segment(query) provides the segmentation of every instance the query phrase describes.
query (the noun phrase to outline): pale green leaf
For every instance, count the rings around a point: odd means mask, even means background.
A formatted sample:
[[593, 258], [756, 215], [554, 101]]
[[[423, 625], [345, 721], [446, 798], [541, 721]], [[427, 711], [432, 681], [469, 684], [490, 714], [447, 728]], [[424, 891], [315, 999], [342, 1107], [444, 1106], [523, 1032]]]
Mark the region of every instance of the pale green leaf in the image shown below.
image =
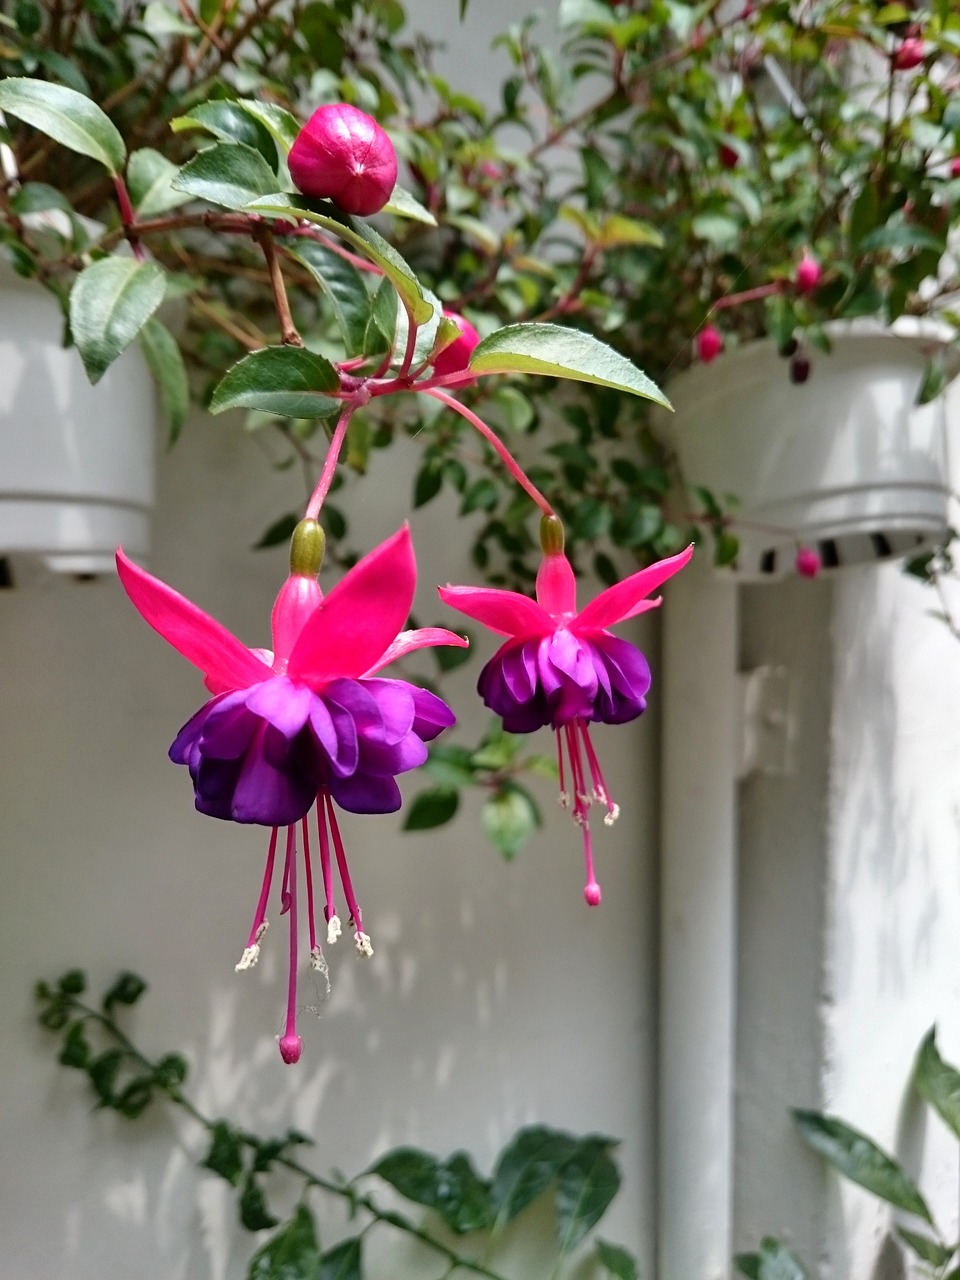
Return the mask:
[[167, 328], [154, 316], [146, 321], [140, 333], [139, 341], [149, 368], [157, 385], [162, 412], [170, 428], [170, 443], [174, 442], [182, 429], [189, 405], [189, 387], [187, 373], [181, 352], [175, 340]]
[[482, 340], [474, 350], [468, 367], [477, 374], [502, 373], [521, 373], [545, 375], [590, 383], [634, 394], [670, 408], [669, 402], [657, 386], [625, 357], [591, 335], [575, 330], [545, 323], [510, 325]]
[[162, 301], [165, 293], [165, 280], [163, 270], [155, 264], [137, 261], [131, 258], [107, 257], [85, 268], [76, 279], [70, 295], [69, 309], [70, 329], [91, 383], [97, 383], [108, 367], [134, 338]]
[[277, 183], [276, 175], [259, 152], [243, 143], [217, 143], [201, 152], [180, 169], [173, 181], [173, 187], [193, 197], [234, 210], [244, 208], [258, 197], [274, 189]]
[[114, 124], [92, 100], [79, 92], [58, 84], [27, 78], [8, 78], [0, 83], [0, 110], [29, 124], [69, 149], [92, 158], [104, 165], [114, 177], [123, 170], [126, 154], [124, 141]]
[[149, 148], [141, 148], [131, 154], [127, 170], [127, 186], [133, 206], [141, 218], [149, 218], [168, 211], [185, 203], [191, 198], [188, 194], [175, 190], [171, 184], [178, 171], [177, 167], [156, 150]]
[[409, 192], [397, 184], [382, 212], [405, 218], [432, 226], [437, 226], [437, 221], [433, 214]]

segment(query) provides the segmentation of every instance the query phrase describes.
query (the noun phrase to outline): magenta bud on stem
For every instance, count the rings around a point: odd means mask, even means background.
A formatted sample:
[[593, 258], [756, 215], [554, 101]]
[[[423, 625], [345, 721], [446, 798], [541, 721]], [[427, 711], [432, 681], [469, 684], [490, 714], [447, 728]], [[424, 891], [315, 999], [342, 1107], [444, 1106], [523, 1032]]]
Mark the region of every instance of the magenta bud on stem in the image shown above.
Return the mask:
[[317, 108], [297, 135], [288, 158], [290, 175], [298, 190], [309, 197], [330, 199], [347, 213], [363, 216], [376, 215], [388, 201], [396, 183], [398, 167], [394, 147], [386, 133], [375, 120], [364, 112], [348, 104], [338, 103]]

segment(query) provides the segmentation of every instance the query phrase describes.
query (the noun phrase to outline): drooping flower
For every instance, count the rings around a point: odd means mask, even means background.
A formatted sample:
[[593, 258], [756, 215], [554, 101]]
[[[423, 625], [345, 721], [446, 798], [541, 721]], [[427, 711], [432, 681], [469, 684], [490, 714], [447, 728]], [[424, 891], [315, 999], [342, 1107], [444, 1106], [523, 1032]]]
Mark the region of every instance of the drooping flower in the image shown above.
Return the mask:
[[693, 547], [651, 566], [605, 590], [578, 612], [575, 577], [563, 550], [563, 529], [555, 516], [541, 520], [541, 540], [544, 556], [536, 579], [536, 599], [502, 589], [448, 586], [439, 590], [444, 602], [508, 639], [482, 670], [477, 687], [486, 705], [501, 716], [506, 731], [526, 734], [549, 724], [555, 731], [560, 772], [560, 801], [582, 829], [586, 870], [585, 899], [589, 905], [598, 905], [602, 894], [595, 877], [588, 811], [594, 801], [606, 807], [605, 823], [612, 824], [620, 813], [607, 788], [589, 732], [590, 722], [626, 723], [643, 713], [651, 680], [647, 659], [635, 645], [610, 633], [609, 627], [657, 606], [661, 600], [645, 598], [689, 561]]
[[198, 810], [214, 817], [272, 827], [263, 886], [248, 941], [237, 969], [247, 969], [257, 962], [281, 828], [287, 829], [281, 911], [290, 915], [291, 959], [287, 1029], [280, 1045], [285, 1062], [299, 1058], [295, 1025], [297, 905], [297, 826], [304, 859], [312, 965], [326, 972], [316, 934], [308, 813], [316, 802], [318, 843], [328, 943], [336, 940], [341, 928], [335, 905], [332, 867], [335, 856], [359, 954], [373, 954], [350, 878], [333, 803], [358, 814], [396, 811], [402, 801], [395, 776], [425, 762], [427, 743], [455, 720], [442, 699], [405, 681], [376, 674], [394, 660], [426, 645], [465, 645], [463, 638], [437, 627], [402, 632], [415, 593], [416, 565], [407, 525], [361, 560], [324, 598], [316, 576], [323, 556], [323, 531], [314, 520], [305, 520], [296, 528], [291, 549], [291, 571], [276, 600], [272, 615], [273, 650], [249, 649], [209, 615], [117, 551], [117, 567], [123, 588], [146, 621], [202, 672], [212, 697], [181, 729], [170, 749], [171, 759], [189, 769]]
[[324, 105], [314, 111], [295, 139], [288, 158], [290, 175], [297, 189], [307, 196], [330, 199], [347, 213], [369, 216], [378, 213], [389, 200], [397, 179], [398, 167], [395, 149], [387, 134], [375, 120], [362, 110], [345, 103]]

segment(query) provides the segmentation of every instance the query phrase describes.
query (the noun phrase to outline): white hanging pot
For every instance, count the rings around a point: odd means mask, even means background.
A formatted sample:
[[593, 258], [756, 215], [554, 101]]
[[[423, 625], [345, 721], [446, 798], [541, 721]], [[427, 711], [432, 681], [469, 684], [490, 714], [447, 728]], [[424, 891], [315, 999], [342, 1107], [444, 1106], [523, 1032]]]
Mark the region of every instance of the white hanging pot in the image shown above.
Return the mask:
[[789, 381], [788, 364], [770, 339], [751, 343], [683, 373], [666, 389], [676, 412], [657, 420], [675, 445], [686, 485], [707, 487], [724, 505], [730, 496], [737, 501], [730, 526], [741, 544], [735, 571], [745, 579], [767, 580], [793, 572], [798, 544], [816, 549], [825, 569], [920, 553], [946, 535], [949, 492], [944, 396], [918, 408], [915, 403], [928, 356], [945, 344], [943, 327], [911, 318], [888, 328], [867, 319], [828, 325], [832, 354], [813, 352], [810, 379], [796, 386]]
[[77, 351], [61, 347], [63, 320], [57, 301], [36, 282], [23, 280], [4, 265], [0, 271], [0, 555], [34, 553], [56, 572], [84, 575], [110, 572], [118, 544], [138, 558], [150, 554], [150, 518], [155, 488], [155, 397], [151, 377], [136, 343], [123, 353], [95, 387], [89, 384]]

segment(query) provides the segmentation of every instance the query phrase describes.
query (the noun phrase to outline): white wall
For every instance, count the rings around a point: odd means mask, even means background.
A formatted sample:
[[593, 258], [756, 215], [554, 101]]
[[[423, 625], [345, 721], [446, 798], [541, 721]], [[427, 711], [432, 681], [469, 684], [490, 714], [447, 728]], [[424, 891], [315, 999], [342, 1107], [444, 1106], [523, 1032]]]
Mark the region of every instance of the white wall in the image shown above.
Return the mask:
[[[454, 827], [418, 836], [401, 836], [394, 816], [350, 821], [347, 849], [377, 955], [363, 964], [342, 944], [330, 953], [334, 993], [318, 1017], [303, 1014], [304, 1056], [298, 1068], [283, 1067], [274, 1042], [284, 1006], [284, 930], [274, 927], [254, 973], [234, 974], [258, 891], [267, 833], [198, 816], [186, 772], [166, 761], [169, 740], [204, 697], [198, 675], [141, 622], [113, 580], [83, 583], [47, 578], [0, 594], [0, 721], [5, 729], [0, 789], [0, 834], [6, 871], [0, 903], [0, 1150], [0, 1231], [3, 1280], [80, 1280], [147, 1273], [153, 1280], [236, 1280], [253, 1250], [251, 1237], [237, 1231], [218, 1184], [192, 1168], [203, 1144], [188, 1126], [179, 1140], [165, 1115], [131, 1125], [92, 1110], [82, 1077], [55, 1065], [51, 1036], [34, 1025], [32, 983], [75, 965], [89, 969], [95, 991], [126, 966], [145, 974], [152, 989], [130, 1023], [149, 1051], [182, 1048], [193, 1063], [191, 1091], [203, 1108], [255, 1128], [296, 1126], [315, 1136], [315, 1167], [357, 1172], [386, 1147], [412, 1141], [444, 1153], [465, 1146], [485, 1167], [511, 1132], [529, 1121], [621, 1136], [625, 1186], [603, 1234], [638, 1249], [647, 1275], [652, 1231], [653, 858], [657, 727], [653, 718], [596, 737], [624, 813], [616, 828], [596, 833], [604, 904], [593, 912], [582, 903], [579, 834], [555, 807], [550, 783], [539, 787], [547, 824], [512, 865], [504, 865], [480, 835], [475, 804]], [[270, 519], [299, 497], [292, 473], [273, 476], [235, 422], [196, 415], [173, 453], [163, 459], [153, 568], [253, 644], [267, 641], [269, 609], [284, 572], [284, 552], [248, 551]], [[436, 502], [413, 518], [422, 589], [417, 608], [422, 620], [442, 617], [433, 584], [471, 579], [466, 542], [450, 538], [452, 505]], [[416, 445], [406, 444], [355, 490], [353, 535], [367, 547], [395, 529], [406, 512]], [[469, 743], [486, 721], [472, 688], [475, 664], [451, 690]]]

